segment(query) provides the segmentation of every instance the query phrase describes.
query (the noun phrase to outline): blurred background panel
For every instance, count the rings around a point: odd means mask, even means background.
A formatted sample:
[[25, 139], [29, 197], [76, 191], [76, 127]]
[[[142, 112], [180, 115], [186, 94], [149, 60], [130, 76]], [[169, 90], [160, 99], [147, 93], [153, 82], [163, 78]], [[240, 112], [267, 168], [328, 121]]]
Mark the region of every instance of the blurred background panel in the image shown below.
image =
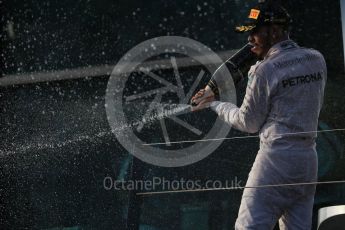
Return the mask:
[[[145, 190], [114, 189], [114, 181], [128, 180], [151, 181], [156, 177], [179, 181], [184, 180], [200, 181], [202, 185], [208, 180], [219, 181], [224, 185], [228, 181], [239, 181], [244, 185], [258, 148], [258, 139], [225, 140], [209, 157], [191, 165], [175, 168], [165, 168], [151, 165], [134, 158], [119, 142], [111, 132], [107, 119], [105, 107], [105, 94], [110, 73], [121, 57], [134, 46], [148, 39], [160, 36], [184, 36], [201, 42], [220, 55], [224, 59], [246, 43], [248, 37], [233, 33], [233, 27], [247, 15], [249, 8], [258, 1], [223, 0], [197, 1], [175, 1], [153, 0], [148, 2], [131, 0], [47, 1], [7, 0], [1, 2], [1, 24], [0, 133], [0, 229], [146, 229], [154, 230], [177, 229], [228, 229], [232, 227], [237, 216], [242, 190], [166, 194], [147, 196], [137, 196], [136, 192], [149, 192]], [[324, 104], [320, 117], [319, 129], [326, 132], [320, 133], [317, 141], [319, 158], [319, 181], [345, 180], [344, 131], [326, 131], [345, 128], [344, 111], [344, 61], [341, 10], [339, 1], [308, 0], [304, 1], [291, 0], [283, 3], [294, 19], [291, 37], [301, 45], [320, 50], [325, 56], [329, 72]], [[345, 203], [345, 187], [341, 184], [318, 186], [315, 201], [315, 218], [320, 207]], [[238, 105], [242, 101], [245, 83], [237, 87]], [[147, 138], [152, 142], [160, 141], [153, 130]], [[248, 135], [232, 129], [227, 137]], [[212, 115], [196, 120], [206, 125]], [[187, 71], [194, 71], [193, 67], [186, 66]]]

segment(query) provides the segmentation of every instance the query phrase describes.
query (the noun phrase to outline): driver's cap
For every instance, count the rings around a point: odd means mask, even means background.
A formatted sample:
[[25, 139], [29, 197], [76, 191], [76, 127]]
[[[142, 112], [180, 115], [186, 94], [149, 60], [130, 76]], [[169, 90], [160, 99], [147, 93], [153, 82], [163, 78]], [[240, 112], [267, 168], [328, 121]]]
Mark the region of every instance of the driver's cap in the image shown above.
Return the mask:
[[236, 32], [247, 32], [253, 30], [254, 28], [262, 25], [275, 24], [283, 25], [288, 26], [292, 21], [289, 14], [288, 13], [283, 7], [275, 3], [270, 2], [260, 1], [258, 5], [250, 9], [249, 15], [248, 16], [242, 25], [236, 26], [235, 29]]

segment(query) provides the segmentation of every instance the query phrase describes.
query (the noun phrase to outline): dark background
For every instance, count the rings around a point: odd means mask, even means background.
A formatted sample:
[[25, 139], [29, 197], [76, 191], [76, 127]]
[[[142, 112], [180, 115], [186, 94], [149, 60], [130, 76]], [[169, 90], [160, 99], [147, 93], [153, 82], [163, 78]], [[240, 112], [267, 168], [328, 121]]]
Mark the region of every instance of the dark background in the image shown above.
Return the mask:
[[[0, 87], [0, 141], [0, 229], [61, 229], [65, 227], [76, 229], [123, 229], [127, 228], [154, 229], [231, 229], [236, 218], [241, 196], [241, 190], [151, 196], [142, 198], [135, 196], [135, 191], [104, 190], [103, 179], [107, 176], [126, 179], [151, 179], [155, 176], [171, 179], [231, 180], [235, 178], [245, 181], [258, 148], [258, 139], [224, 141], [220, 147], [206, 159], [186, 167], [172, 168], [155, 167], [131, 157], [111, 133], [104, 108], [105, 92], [109, 75], [79, 79], [4, 86]], [[147, 2], [130, 0], [70, 1], [13, 1], [1, 1], [1, 78], [19, 74], [56, 71], [60, 70], [105, 65], [113, 66], [129, 49], [143, 41], [157, 36], [174, 35], [192, 38], [206, 45], [216, 52], [238, 49], [246, 42], [246, 36], [235, 34], [232, 27], [247, 15], [248, 10], [256, 1], [220, 0], [204, 1], [170, 1], [156, 0]], [[303, 46], [315, 48], [324, 53], [329, 71], [324, 105], [320, 118], [320, 129], [344, 128], [344, 62], [339, 1], [293, 1], [283, 2], [294, 19], [291, 37]], [[319, 168], [319, 181], [344, 179], [344, 131], [320, 134], [318, 140]], [[315, 202], [315, 218], [319, 207], [345, 203], [344, 187], [340, 185], [318, 186]], [[232, 129], [228, 136], [246, 135]], [[237, 89], [242, 95], [244, 84]]]

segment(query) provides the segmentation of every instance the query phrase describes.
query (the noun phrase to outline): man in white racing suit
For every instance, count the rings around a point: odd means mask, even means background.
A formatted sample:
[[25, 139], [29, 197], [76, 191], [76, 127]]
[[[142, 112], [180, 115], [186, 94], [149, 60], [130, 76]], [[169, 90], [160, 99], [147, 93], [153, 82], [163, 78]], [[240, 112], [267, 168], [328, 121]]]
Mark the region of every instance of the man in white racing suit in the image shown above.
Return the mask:
[[[202, 98], [205, 90], [201, 90], [192, 99], [197, 105], [193, 110], [198, 110], [210, 106], [222, 119], [233, 127], [242, 131], [252, 133], [259, 132], [260, 140], [260, 148], [247, 180], [246, 187], [317, 182], [317, 156], [315, 143], [318, 119], [323, 100], [324, 91], [327, 75], [326, 65], [323, 56], [316, 50], [299, 47], [296, 43], [289, 39], [288, 26], [290, 19], [285, 9], [276, 5], [263, 3], [250, 11], [249, 18], [253, 22], [236, 28], [240, 31], [249, 31], [248, 41], [253, 45], [252, 51], [261, 59], [248, 72], [248, 83], [244, 100], [240, 108], [229, 102], [214, 101], [214, 95]], [[280, 229], [303, 230], [311, 229], [313, 203], [316, 185], [311, 185], [279, 186], [268, 186], [261, 188], [245, 188], [242, 197], [241, 204], [235, 226], [236, 229], [247, 229], [264, 230], [273, 229], [279, 219]]]

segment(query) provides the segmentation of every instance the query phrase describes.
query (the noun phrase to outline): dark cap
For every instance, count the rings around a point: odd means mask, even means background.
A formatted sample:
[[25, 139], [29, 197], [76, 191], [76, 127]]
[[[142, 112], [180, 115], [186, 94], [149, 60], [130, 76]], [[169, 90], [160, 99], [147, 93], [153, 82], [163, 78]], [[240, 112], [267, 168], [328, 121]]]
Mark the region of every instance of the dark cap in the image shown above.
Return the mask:
[[255, 28], [259, 26], [272, 24], [276, 24], [286, 26], [290, 25], [292, 21], [289, 14], [288, 13], [283, 7], [276, 3], [261, 1], [258, 5], [250, 9], [249, 15], [245, 21], [242, 25], [236, 26], [235, 31], [238, 32], [245, 32], [250, 31]]

